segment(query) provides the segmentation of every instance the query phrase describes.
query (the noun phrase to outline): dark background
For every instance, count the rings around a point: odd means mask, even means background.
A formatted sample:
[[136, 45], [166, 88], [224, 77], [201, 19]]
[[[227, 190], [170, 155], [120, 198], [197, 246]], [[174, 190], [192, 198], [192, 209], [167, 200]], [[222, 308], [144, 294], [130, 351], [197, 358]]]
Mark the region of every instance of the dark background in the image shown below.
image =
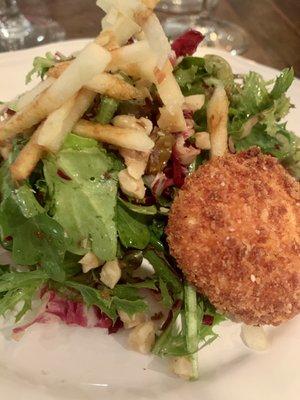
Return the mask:
[[[221, 0], [214, 13], [216, 17], [237, 23], [245, 29], [249, 37], [249, 50], [243, 55], [258, 62], [280, 69], [293, 65], [298, 78], [300, 75], [300, 0]], [[43, 15], [48, 14], [48, 16], [59, 22], [66, 32], [66, 39], [89, 37], [95, 36], [99, 31], [102, 13], [95, 5], [96, 0], [22, 0], [19, 3], [23, 12], [29, 16], [38, 14]]]

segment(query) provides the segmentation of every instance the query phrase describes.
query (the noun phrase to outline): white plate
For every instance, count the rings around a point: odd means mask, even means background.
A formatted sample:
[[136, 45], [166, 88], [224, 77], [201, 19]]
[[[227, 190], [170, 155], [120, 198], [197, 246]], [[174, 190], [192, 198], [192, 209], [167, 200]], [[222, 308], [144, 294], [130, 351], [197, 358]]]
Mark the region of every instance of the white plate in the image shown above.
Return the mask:
[[[300, 317], [278, 328], [270, 330], [271, 347], [267, 352], [256, 353], [247, 349], [240, 340], [240, 325], [229, 322], [224, 323], [219, 329], [220, 337], [213, 345], [201, 351], [199, 356], [201, 372], [201, 377], [198, 382], [188, 383], [175, 378], [168, 372], [166, 362], [126, 350], [126, 341], [122, 334], [107, 336], [104, 330], [69, 327], [55, 324], [46, 326], [37, 325], [28, 330], [19, 342], [9, 341], [0, 333], [0, 399], [12, 400], [94, 400], [102, 398], [108, 400], [141, 400], [145, 399], [192, 400], [199, 398], [205, 400], [263, 400], [295, 400], [299, 398], [300, 388], [299, 370], [300, 354]], [[24, 80], [25, 73], [29, 70], [34, 56], [43, 54], [47, 51], [59, 50], [67, 54], [80, 49], [87, 40], [78, 40], [55, 44], [13, 53], [0, 54], [0, 100], [7, 100], [14, 97], [25, 89]], [[216, 51], [228, 60], [236, 72], [245, 72], [252, 70], [259, 72], [267, 79], [272, 78], [277, 71], [240, 57], [233, 57], [227, 53]], [[290, 90], [290, 95], [295, 105], [300, 108], [300, 83], [298, 79]], [[289, 127], [294, 130], [298, 129], [300, 118], [294, 109], [289, 116]], [[201, 53], [208, 51], [204, 48]]]

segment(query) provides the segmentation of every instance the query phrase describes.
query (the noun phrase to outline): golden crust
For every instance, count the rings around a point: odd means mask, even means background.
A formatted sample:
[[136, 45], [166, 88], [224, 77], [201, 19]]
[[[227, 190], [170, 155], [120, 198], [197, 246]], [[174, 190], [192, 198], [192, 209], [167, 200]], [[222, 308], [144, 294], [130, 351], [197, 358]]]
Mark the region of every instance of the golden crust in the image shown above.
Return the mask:
[[230, 155], [210, 161], [189, 177], [173, 204], [167, 229], [170, 250], [190, 282], [194, 284], [219, 309], [248, 324], [278, 324], [293, 317], [300, 312], [300, 184], [288, 174], [275, 158], [261, 154], [257, 148], [235, 155]]

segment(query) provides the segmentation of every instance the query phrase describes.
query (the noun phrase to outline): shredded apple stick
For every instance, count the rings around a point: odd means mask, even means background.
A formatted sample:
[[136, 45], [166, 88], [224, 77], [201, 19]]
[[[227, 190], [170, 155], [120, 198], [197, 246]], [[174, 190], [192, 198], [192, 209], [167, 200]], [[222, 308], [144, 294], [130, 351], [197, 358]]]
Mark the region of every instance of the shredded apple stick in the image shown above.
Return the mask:
[[41, 81], [31, 90], [24, 93], [18, 100], [16, 106], [15, 111], [19, 111], [26, 106], [36, 99], [39, 95], [49, 88], [55, 81], [55, 79], [51, 77], [49, 77], [46, 79]]
[[85, 47], [79, 55], [53, 84], [53, 85], [44, 92], [35, 100], [13, 116], [0, 131], [0, 142], [10, 140], [23, 131], [37, 124], [46, 117], [53, 111], [57, 109], [69, 99], [98, 73], [104, 70], [111, 60], [111, 54], [93, 42]]
[[221, 86], [215, 88], [215, 90], [212, 97], [209, 102], [207, 108], [207, 116], [208, 130], [210, 134], [211, 147], [210, 154], [211, 158], [222, 157], [227, 153], [228, 149], [228, 133], [227, 128], [228, 118], [229, 104], [225, 89]]
[[[146, 92], [133, 86], [125, 81], [120, 77], [116, 75], [112, 75], [108, 73], [101, 73], [93, 77], [84, 87], [97, 93], [105, 95], [115, 99], [120, 100], [142, 99], [146, 97]], [[49, 77], [53, 77], [58, 78], [61, 73], [68, 67], [65, 65], [61, 68], [59, 63], [55, 67], [51, 68], [48, 73]]]
[[154, 146], [153, 141], [144, 133], [135, 129], [121, 128], [109, 125], [103, 125], [96, 123], [91, 122], [84, 120], [80, 120], [74, 128], [74, 132], [81, 136], [94, 139], [102, 142], [111, 144], [120, 147], [133, 150], [142, 151], [147, 151], [151, 150]]
[[28, 178], [36, 166], [38, 162], [43, 156], [46, 151], [58, 152], [66, 136], [72, 129], [75, 124], [82, 116], [91, 104], [96, 94], [83, 88], [79, 93], [70, 99], [61, 107], [49, 115], [47, 119], [41, 124], [32, 136], [29, 141], [21, 151], [11, 167], [12, 178], [16, 181], [20, 181]]
[[16, 181], [20, 181], [25, 179], [29, 176], [36, 166], [39, 161], [42, 157], [44, 153], [44, 148], [38, 145], [36, 141], [39, 133], [40, 129], [42, 129], [43, 125], [39, 125], [41, 126], [37, 129], [28, 142], [18, 155], [18, 156], [14, 162], [10, 167], [10, 171], [11, 173], [12, 179]]
[[37, 143], [45, 148], [49, 151], [55, 153], [59, 151], [64, 141], [67, 134], [72, 131], [74, 126], [85, 113], [92, 103], [96, 95], [95, 93], [86, 89], [82, 89], [77, 95], [72, 98], [59, 109], [50, 114], [44, 124], [42, 129], [39, 132], [37, 139]]

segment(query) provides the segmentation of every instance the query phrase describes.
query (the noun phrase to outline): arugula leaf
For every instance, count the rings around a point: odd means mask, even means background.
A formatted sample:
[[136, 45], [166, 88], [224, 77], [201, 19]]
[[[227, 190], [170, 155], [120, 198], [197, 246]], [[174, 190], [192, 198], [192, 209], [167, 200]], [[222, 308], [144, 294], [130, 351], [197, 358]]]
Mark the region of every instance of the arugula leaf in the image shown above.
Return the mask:
[[131, 285], [125, 284], [119, 284], [115, 286], [115, 287], [112, 291], [112, 295], [121, 299], [133, 300], [137, 300], [140, 299], [138, 288]]
[[[55, 220], [59, 222], [66, 232], [68, 236], [67, 250], [76, 254], [84, 254], [90, 249], [102, 261], [112, 260], [116, 258], [117, 244], [117, 236], [116, 225], [114, 220], [117, 190], [117, 181], [106, 174], [112, 168], [112, 161], [105, 151], [93, 142], [88, 141], [86, 148], [83, 141], [79, 140], [77, 149], [75, 149], [77, 138], [73, 135], [65, 148], [61, 150], [56, 159], [52, 157], [44, 161], [45, 178], [49, 189], [51, 200], [51, 211]], [[58, 174], [57, 171], [63, 171], [63, 174]]]
[[66, 278], [70, 278], [82, 272], [82, 266], [79, 262], [82, 257], [71, 253], [67, 252], [65, 256], [63, 264], [63, 268], [66, 274]]
[[7, 272], [0, 276], [0, 292], [5, 292], [20, 288], [34, 285], [37, 286], [47, 279], [48, 277], [47, 273], [42, 270], [35, 270], [37, 271], [23, 272]]
[[279, 99], [283, 94], [287, 92], [287, 91], [291, 85], [294, 79], [294, 71], [292, 67], [291, 68], [287, 68], [283, 70], [276, 80], [273, 88], [271, 92], [271, 95], [273, 99]]
[[155, 280], [151, 279], [147, 279], [141, 282], [133, 283], [120, 284], [116, 285], [114, 289], [113, 290], [113, 294], [118, 297], [122, 298], [135, 299], [139, 298], [139, 294], [138, 289], [151, 289], [155, 290], [157, 289], [156, 285]]
[[15, 322], [18, 322], [31, 308], [31, 304], [32, 298], [37, 289], [33, 287], [26, 287], [28, 288], [14, 290], [7, 293], [1, 298], [0, 303], [0, 315], [4, 315], [8, 311], [13, 311], [16, 306], [23, 300], [24, 303], [20, 311], [15, 318]]
[[20, 311], [15, 318], [17, 323], [26, 313], [31, 307], [32, 298], [40, 287], [47, 281], [48, 277], [44, 271], [38, 270], [39, 271], [27, 272], [8, 272], [0, 275], [0, 294], [4, 295], [0, 298], [0, 315], [4, 315], [8, 311], [12, 311], [19, 302], [23, 301], [24, 303]]
[[155, 281], [149, 279], [142, 282], [130, 284], [120, 284], [116, 285], [112, 292], [112, 296], [113, 302], [117, 310], [121, 310], [125, 312], [129, 315], [134, 315], [132, 314], [144, 312], [148, 309], [148, 305], [145, 300], [140, 297], [139, 290], [145, 288], [152, 289], [156, 289]]
[[157, 208], [155, 205], [149, 206], [136, 205], [136, 204], [128, 202], [124, 200], [119, 197], [118, 200], [121, 203], [129, 210], [135, 213], [140, 214], [146, 215], [150, 215], [152, 216], [157, 214]]
[[144, 253], [144, 257], [150, 262], [159, 278], [161, 278], [173, 291], [176, 295], [182, 291], [182, 285], [180, 279], [175, 274], [172, 270], [171, 265], [167, 262], [165, 258], [161, 257], [153, 250], [147, 249]]
[[162, 241], [162, 240], [164, 236], [164, 232], [166, 225], [166, 219], [162, 218], [155, 218], [149, 227], [150, 235], [150, 244], [159, 252], [163, 252], [167, 251]]
[[173, 304], [173, 300], [168, 290], [167, 285], [163, 279], [161, 278], [159, 278], [159, 287], [162, 298], [162, 302], [165, 308], [169, 309], [172, 305]]
[[16, 229], [14, 233], [13, 246], [13, 258], [16, 263], [22, 265], [35, 265], [40, 263], [47, 273], [53, 280], [62, 281], [65, 277], [65, 273], [62, 265], [66, 249], [66, 246], [63, 228], [54, 220], [45, 214], [40, 214], [30, 218], [23, 224]]
[[116, 221], [118, 234], [121, 242], [124, 247], [129, 248], [134, 248], [142, 250], [149, 244], [150, 238], [150, 233], [147, 225], [140, 220], [137, 215], [128, 210], [121, 202], [117, 202], [117, 206]]
[[12, 236], [15, 231], [17, 227], [21, 225], [27, 221], [27, 219], [44, 212], [43, 208], [39, 204], [36, 200], [32, 191], [28, 186], [24, 185], [18, 189], [12, 190], [9, 196], [5, 198], [0, 207], [0, 219], [1, 233], [2, 239], [8, 236]]
[[130, 300], [116, 297], [112, 297], [113, 303], [117, 310], [120, 310], [125, 312], [129, 315], [131, 316], [137, 313], [142, 313], [148, 310], [148, 305], [144, 300], [140, 299], [134, 300]]
[[89, 307], [93, 306], [93, 305], [98, 307], [110, 318], [115, 322], [117, 318], [117, 313], [115, 307], [112, 303], [112, 298], [106, 298], [101, 296], [101, 291], [74, 281], [66, 281], [64, 284], [69, 287], [74, 289], [78, 291], [81, 295], [85, 304]]

